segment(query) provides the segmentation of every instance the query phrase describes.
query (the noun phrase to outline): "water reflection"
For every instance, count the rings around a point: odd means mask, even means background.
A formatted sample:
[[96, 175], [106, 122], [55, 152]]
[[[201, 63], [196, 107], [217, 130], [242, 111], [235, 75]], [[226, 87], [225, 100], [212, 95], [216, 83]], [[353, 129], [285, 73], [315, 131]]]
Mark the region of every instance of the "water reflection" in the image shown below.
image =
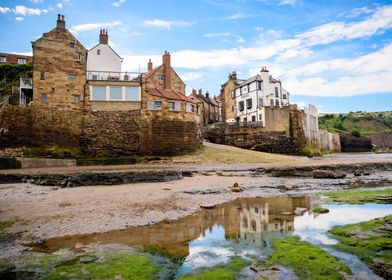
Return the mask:
[[118, 243], [140, 248], [144, 250], [155, 250], [165, 255], [177, 258], [184, 258], [190, 254], [191, 241], [216, 239], [218, 235], [220, 240], [229, 240], [238, 238], [249, 239], [256, 245], [263, 246], [262, 235], [257, 235], [253, 233], [272, 232], [286, 232], [294, 229], [294, 212], [297, 207], [310, 208], [310, 197], [293, 198], [282, 197], [264, 199], [256, 198], [244, 198], [220, 205], [213, 209], [207, 210], [167, 223], [163, 223], [142, 227], [136, 227], [96, 234], [77, 235], [58, 238], [48, 239], [42, 244], [34, 246], [36, 251], [53, 252], [63, 248], [68, 248], [72, 250], [77, 250], [88, 244], [98, 242], [106, 244], [113, 243]]

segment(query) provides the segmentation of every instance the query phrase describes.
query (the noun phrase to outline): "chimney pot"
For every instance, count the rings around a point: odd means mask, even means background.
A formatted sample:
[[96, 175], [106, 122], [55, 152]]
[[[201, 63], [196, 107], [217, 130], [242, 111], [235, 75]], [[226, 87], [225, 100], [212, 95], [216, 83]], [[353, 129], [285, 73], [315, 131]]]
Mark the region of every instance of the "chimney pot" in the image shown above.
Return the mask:
[[107, 46], [108, 42], [108, 35], [107, 30], [103, 29], [100, 30], [99, 39], [99, 43], [102, 44], [106, 44]]
[[151, 61], [151, 59], [150, 58], [147, 65], [147, 69], [149, 73], [153, 68], [153, 65]]
[[64, 15], [62, 15], [58, 14], [57, 22], [56, 27], [58, 28], [65, 29], [65, 24]]

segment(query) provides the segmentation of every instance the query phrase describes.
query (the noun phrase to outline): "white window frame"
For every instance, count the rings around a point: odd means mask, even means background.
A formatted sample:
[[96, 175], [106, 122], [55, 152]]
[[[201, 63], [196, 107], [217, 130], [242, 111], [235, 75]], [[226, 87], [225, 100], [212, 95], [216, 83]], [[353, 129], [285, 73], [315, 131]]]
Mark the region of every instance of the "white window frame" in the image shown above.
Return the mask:
[[18, 58], [18, 64], [26, 64], [26, 58]]
[[151, 101], [147, 101], [147, 109], [150, 110], [162, 110], [163, 105], [163, 101], [161, 100], [149, 100]]
[[7, 60], [6, 56], [0, 56], [0, 62], [7, 62]]
[[[181, 102], [172, 101], [168, 101], [168, 105], [169, 111], [177, 111], [175, 112], [181, 111]], [[172, 109], [170, 106], [171, 103], [175, 105], [174, 106]]]
[[191, 103], [186, 103], [186, 112], [190, 113], [194, 113], [195, 111], [195, 105]]

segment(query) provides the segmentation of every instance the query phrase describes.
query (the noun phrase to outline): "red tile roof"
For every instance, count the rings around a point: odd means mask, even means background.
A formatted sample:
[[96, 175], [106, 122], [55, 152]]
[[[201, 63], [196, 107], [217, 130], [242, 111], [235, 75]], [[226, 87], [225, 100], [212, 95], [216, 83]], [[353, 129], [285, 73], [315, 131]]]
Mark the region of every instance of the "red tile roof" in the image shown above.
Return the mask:
[[149, 94], [155, 96], [162, 97], [166, 99], [173, 100], [178, 100], [192, 103], [196, 103], [193, 100], [180, 93], [176, 92], [172, 90], [169, 90], [157, 88], [151, 88], [153, 89], [149, 89]]

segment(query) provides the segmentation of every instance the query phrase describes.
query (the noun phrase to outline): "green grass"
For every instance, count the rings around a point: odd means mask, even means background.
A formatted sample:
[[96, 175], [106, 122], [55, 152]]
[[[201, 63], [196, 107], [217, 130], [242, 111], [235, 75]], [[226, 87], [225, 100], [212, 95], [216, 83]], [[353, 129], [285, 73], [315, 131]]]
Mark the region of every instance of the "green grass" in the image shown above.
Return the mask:
[[370, 202], [384, 204], [388, 204], [392, 202], [392, 188], [384, 188], [386, 189], [370, 190], [354, 190], [335, 192], [328, 192], [324, 194], [329, 197], [328, 203], [333, 203], [358, 204], [368, 203]]
[[371, 266], [371, 264], [375, 258], [381, 259], [390, 264], [392, 263], [392, 237], [391, 232], [383, 229], [385, 224], [392, 221], [392, 214], [383, 218], [368, 221], [360, 223], [343, 226], [335, 226], [330, 231], [339, 242], [336, 246], [338, 249], [357, 255], [362, 260]]
[[140, 255], [129, 253], [114, 253], [100, 257], [97, 261], [89, 263], [81, 263], [56, 267], [57, 268], [43, 279], [125, 279], [135, 279], [139, 280], [146, 279], [156, 279], [159, 271], [161, 267], [153, 265], [152, 259], [146, 255]]
[[320, 207], [315, 207], [313, 210], [314, 213], [320, 213], [318, 214], [328, 213], [329, 211], [329, 209]]
[[347, 266], [339, 261], [336, 257], [330, 255], [319, 247], [303, 241], [300, 241], [299, 237], [293, 236], [284, 239], [280, 239], [273, 241], [272, 245], [275, 250], [269, 258], [269, 260], [275, 263], [287, 266], [293, 269], [295, 274], [301, 279], [323, 279], [327, 280], [338, 279], [345, 279], [341, 272], [351, 274], [351, 272]]
[[245, 266], [249, 265], [249, 262], [239, 257], [233, 257], [228, 264], [222, 264], [218, 265], [206, 270], [185, 275], [178, 279], [185, 280], [203, 280], [207, 279], [212, 280], [236, 280], [241, 271]]

